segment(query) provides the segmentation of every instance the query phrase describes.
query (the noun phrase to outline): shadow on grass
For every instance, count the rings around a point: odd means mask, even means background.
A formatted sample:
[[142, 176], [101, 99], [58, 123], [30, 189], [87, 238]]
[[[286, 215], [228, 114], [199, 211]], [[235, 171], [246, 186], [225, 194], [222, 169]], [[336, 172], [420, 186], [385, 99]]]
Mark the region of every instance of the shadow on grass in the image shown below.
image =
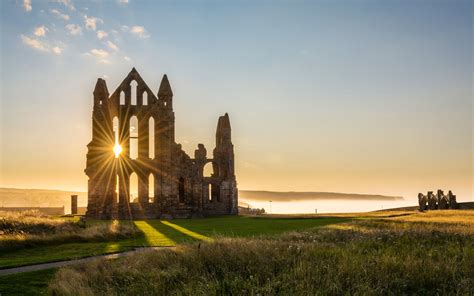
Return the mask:
[[19, 274], [7, 275], [0, 276], [0, 295], [48, 295], [48, 283], [53, 277], [57, 269], [48, 269], [39, 271], [29, 272]]

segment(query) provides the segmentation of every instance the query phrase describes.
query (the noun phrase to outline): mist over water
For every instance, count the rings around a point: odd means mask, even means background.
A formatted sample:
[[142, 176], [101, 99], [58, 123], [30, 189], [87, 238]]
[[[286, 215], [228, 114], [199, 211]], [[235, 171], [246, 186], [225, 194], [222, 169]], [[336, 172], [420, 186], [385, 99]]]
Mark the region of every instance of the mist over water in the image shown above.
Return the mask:
[[390, 200], [314, 200], [292, 201], [257, 201], [249, 199], [239, 199], [242, 201], [249, 204], [251, 208], [264, 208], [266, 213], [281, 214], [289, 214], [293, 213], [298, 214], [309, 213], [313, 214], [316, 213], [338, 213], [359, 212], [363, 212], [379, 210], [399, 207], [416, 206], [418, 202], [414, 199], [404, 200], [398, 200], [394, 201]]

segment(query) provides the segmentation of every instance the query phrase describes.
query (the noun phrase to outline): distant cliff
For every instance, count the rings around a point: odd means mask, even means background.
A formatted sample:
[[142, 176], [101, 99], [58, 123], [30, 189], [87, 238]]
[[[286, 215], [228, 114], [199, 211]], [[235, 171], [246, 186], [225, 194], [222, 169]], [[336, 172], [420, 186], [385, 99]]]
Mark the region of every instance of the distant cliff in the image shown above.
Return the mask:
[[257, 191], [239, 190], [239, 198], [244, 200], [263, 201], [267, 201], [271, 200], [277, 202], [293, 201], [314, 200], [372, 200], [397, 201], [404, 200], [404, 198], [399, 196], [388, 196], [380, 195], [360, 194], [342, 193], [326, 192], [292, 192], [294, 191], [286, 192], [262, 191]]
[[[83, 192], [37, 189], [28, 189], [0, 188], [0, 207], [60, 207], [65, 206], [68, 210], [70, 206], [70, 195], [74, 194], [78, 195], [78, 202], [80, 207], [87, 206], [87, 193]], [[404, 200], [403, 197], [378, 195], [360, 194], [335, 193], [331, 192], [284, 192], [262, 191], [257, 191], [239, 190], [239, 205], [246, 207], [248, 201], [267, 201], [271, 200], [276, 202], [312, 200], [380, 200], [391, 201]]]

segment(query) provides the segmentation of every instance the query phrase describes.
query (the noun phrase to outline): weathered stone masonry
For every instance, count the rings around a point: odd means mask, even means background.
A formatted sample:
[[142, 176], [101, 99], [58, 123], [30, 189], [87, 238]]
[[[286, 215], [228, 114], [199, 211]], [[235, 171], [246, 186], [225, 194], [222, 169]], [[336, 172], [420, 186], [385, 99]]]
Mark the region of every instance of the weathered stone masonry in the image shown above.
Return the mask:
[[[187, 155], [175, 141], [175, 117], [173, 109], [173, 94], [168, 78], [164, 75], [156, 97], [137, 72], [134, 67], [116, 90], [109, 96], [105, 80], [98, 78], [93, 94], [94, 97], [92, 139], [88, 146], [86, 173], [88, 177], [88, 198], [87, 217], [99, 219], [136, 219], [170, 217], [198, 217], [216, 215], [237, 214], [238, 194], [234, 168], [234, 157], [230, 123], [228, 114], [219, 117], [216, 134], [216, 144], [212, 158], [208, 158], [204, 145], [199, 144], [193, 159]], [[138, 198], [134, 201], [130, 199], [130, 176], [135, 173], [138, 179]], [[207, 177], [203, 175], [204, 165], [212, 163], [213, 173]], [[137, 155], [132, 157], [130, 146], [132, 141], [137, 147]], [[131, 120], [138, 121], [138, 132], [130, 127]], [[123, 149], [117, 157], [113, 150], [119, 146]], [[151, 185], [148, 180], [153, 180]]]

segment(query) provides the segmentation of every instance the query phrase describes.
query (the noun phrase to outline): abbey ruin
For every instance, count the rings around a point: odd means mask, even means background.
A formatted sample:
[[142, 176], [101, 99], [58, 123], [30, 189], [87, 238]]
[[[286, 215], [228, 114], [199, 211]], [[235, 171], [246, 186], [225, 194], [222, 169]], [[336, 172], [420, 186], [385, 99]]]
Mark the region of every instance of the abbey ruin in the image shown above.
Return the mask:
[[[142, 219], [180, 217], [178, 218], [201, 217], [215, 215], [237, 214], [238, 194], [234, 166], [234, 155], [231, 137], [231, 128], [228, 114], [219, 117], [216, 134], [216, 145], [213, 151], [212, 158], [208, 158], [207, 151], [203, 144], [199, 144], [192, 158], [185, 153], [180, 144], [175, 143], [175, 115], [173, 109], [173, 93], [167, 75], [163, 76], [157, 96], [145, 83], [134, 68], [110, 96], [105, 81], [99, 77], [93, 92], [94, 101], [92, 117], [92, 141], [88, 144], [87, 163], [85, 172], [88, 177], [88, 196], [87, 217], [99, 219]], [[206, 165], [212, 166], [212, 173], [208, 176], [204, 175], [204, 169]], [[136, 195], [131, 191], [131, 182], [137, 182], [138, 191]]]

